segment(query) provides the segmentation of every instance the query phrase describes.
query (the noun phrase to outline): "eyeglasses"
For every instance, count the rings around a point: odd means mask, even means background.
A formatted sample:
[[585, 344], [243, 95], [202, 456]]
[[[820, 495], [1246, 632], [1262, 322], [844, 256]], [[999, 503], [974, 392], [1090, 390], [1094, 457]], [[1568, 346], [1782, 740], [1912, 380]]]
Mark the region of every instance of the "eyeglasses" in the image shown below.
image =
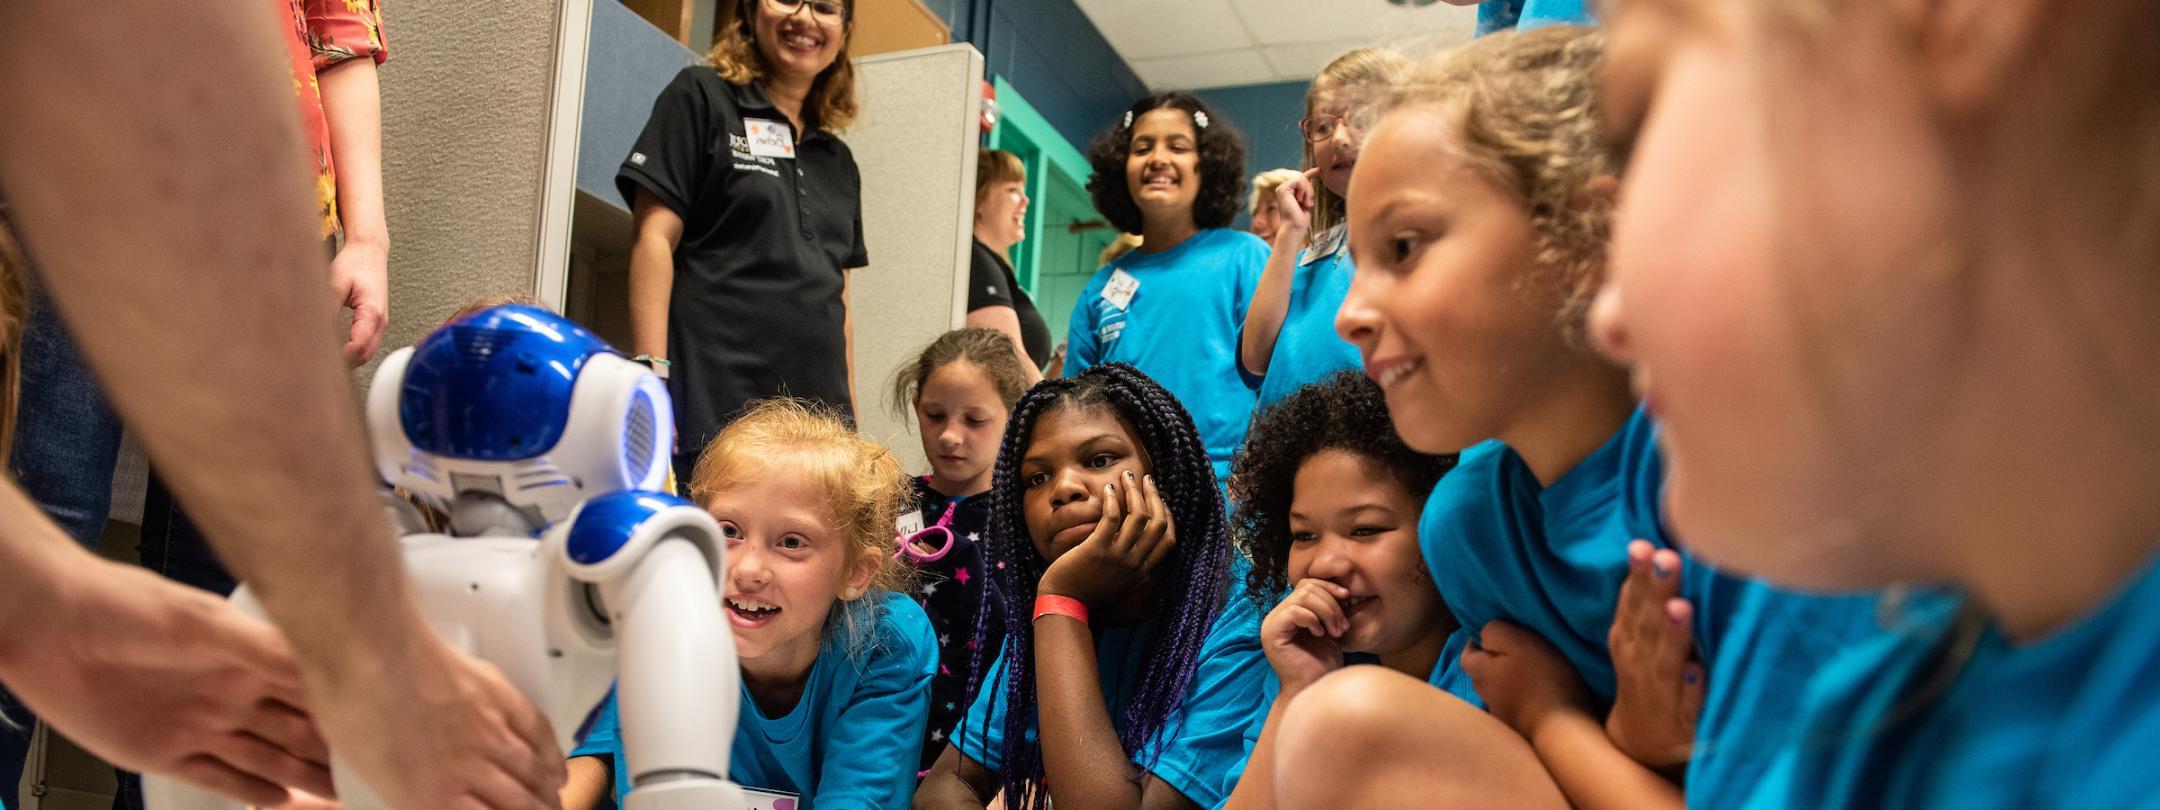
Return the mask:
[[844, 3], [834, 0], [765, 0], [766, 5], [774, 12], [784, 17], [792, 16], [800, 12], [806, 6], [809, 10], [810, 19], [824, 27], [839, 27], [846, 21], [847, 8]]
[[1346, 127], [1354, 134], [1362, 131], [1363, 127], [1349, 118], [1341, 115], [1322, 115], [1302, 119], [1298, 125], [1307, 142], [1321, 142], [1332, 138], [1339, 126]]

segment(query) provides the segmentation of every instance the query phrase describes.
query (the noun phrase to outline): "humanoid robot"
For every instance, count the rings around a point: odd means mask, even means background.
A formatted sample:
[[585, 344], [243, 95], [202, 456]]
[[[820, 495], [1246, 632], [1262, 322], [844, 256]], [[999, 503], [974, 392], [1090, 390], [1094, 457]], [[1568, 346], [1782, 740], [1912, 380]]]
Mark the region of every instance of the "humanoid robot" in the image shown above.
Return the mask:
[[[716, 521], [691, 503], [663, 491], [674, 435], [670, 402], [663, 381], [580, 327], [539, 307], [510, 305], [466, 315], [381, 362], [365, 403], [375, 464], [384, 480], [447, 517], [447, 528], [431, 532], [420, 509], [385, 490], [414, 590], [433, 628], [455, 648], [493, 664], [549, 718], [562, 750], [569, 752], [615, 681], [625, 755], [632, 786], [624, 810], [735, 810], [744, 806], [742, 790], [726, 779], [739, 702], [738, 662], [719, 596], [725, 547]], [[145, 778], [146, 799], [153, 810], [228, 810], [239, 805], [169, 780]], [[385, 806], [347, 770], [332, 764], [341, 800], [352, 810], [374, 810]], [[232, 600], [259, 615], [260, 608], [243, 585]]]

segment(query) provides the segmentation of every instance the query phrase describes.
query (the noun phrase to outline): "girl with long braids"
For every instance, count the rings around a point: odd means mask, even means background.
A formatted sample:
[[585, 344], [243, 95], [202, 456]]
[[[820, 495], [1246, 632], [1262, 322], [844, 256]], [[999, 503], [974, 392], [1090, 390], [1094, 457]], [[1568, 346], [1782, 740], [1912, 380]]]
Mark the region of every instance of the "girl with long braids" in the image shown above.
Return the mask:
[[1008, 621], [1004, 649], [976, 685], [971, 709], [917, 794], [916, 808], [984, 807], [1002, 788], [1006, 808], [1155, 808], [1213, 807], [1222, 801], [1242, 757], [1242, 734], [1259, 702], [1265, 663], [1249, 642], [1235, 645], [1240, 623], [1221, 620], [1232, 554], [1217, 484], [1205, 447], [1183, 406], [1156, 382], [1128, 365], [1110, 364], [1036, 385], [1014, 408], [993, 476], [990, 558], [1001, 561], [991, 572]]

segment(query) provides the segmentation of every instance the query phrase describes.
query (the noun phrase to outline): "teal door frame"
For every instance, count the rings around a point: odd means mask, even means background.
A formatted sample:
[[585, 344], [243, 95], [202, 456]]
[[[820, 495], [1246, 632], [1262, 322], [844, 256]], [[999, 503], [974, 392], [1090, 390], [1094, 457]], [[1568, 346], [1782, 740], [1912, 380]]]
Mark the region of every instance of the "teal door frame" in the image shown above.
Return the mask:
[[[1001, 118], [988, 139], [991, 148], [1012, 151], [1022, 159], [1028, 173], [1027, 190], [1031, 200], [1047, 199], [1051, 172], [1061, 173], [1078, 186], [1084, 188], [1092, 170], [1082, 153], [1069, 142], [1014, 88], [1000, 76], [992, 78]], [[1026, 218], [1026, 238], [1018, 247], [1018, 256], [1011, 256], [1020, 285], [1032, 295], [1036, 293], [1040, 255], [1042, 219], [1032, 204]]]

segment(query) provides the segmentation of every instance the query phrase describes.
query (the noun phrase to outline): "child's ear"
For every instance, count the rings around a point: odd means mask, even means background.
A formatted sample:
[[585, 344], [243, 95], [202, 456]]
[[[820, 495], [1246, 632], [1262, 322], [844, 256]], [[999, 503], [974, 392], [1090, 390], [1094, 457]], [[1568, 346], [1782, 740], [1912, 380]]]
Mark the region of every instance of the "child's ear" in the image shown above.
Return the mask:
[[844, 601], [853, 601], [860, 598], [867, 593], [869, 586], [885, 561], [884, 557], [874, 550], [859, 553], [854, 561], [841, 589], [840, 598]]

